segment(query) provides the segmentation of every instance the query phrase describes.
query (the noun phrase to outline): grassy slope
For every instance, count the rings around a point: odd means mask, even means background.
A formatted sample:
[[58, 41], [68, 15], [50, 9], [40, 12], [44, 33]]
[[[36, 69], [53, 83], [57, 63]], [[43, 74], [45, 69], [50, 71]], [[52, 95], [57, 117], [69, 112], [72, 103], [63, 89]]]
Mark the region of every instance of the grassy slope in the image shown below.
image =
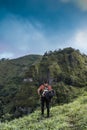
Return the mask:
[[73, 102], [68, 104], [57, 106], [51, 108], [51, 116], [52, 117], [48, 118], [43, 117], [45, 118], [40, 117], [40, 112], [39, 110], [34, 112], [34, 113], [28, 116], [26, 116], [22, 118], [16, 119], [10, 122], [5, 123], [1, 123], [0, 126], [0, 130], [87, 130], [87, 92], [84, 92], [80, 97]]

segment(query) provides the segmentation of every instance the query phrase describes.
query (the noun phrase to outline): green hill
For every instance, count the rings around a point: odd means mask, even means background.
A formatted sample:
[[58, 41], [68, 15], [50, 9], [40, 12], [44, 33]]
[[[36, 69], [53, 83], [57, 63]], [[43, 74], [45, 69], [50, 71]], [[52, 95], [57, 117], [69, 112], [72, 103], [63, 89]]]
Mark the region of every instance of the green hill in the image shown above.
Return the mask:
[[40, 61], [42, 57], [41, 55], [29, 55], [15, 59], [10, 60], [8, 59], [4, 59], [4, 58], [0, 60], [0, 85], [5, 85], [6, 82], [6, 86], [9, 81], [10, 83], [10, 80], [14, 81], [15, 80], [19, 78], [21, 78], [19, 79], [23, 78], [24, 75], [26, 70], [28, 70], [29, 66], [30, 66], [36, 63], [40, 62]]
[[4, 114], [9, 113], [14, 113], [14, 110], [13, 110], [15, 106], [13, 105], [15, 104], [13, 100], [17, 94], [20, 90], [23, 83], [23, 81], [25, 77], [25, 73], [29, 68], [30, 66], [39, 62], [40, 62], [40, 61], [42, 57], [41, 55], [29, 55], [15, 59], [10, 60], [8, 59], [4, 59], [4, 58], [0, 60], [0, 119]]
[[61, 81], [65, 83], [65, 84], [81, 87], [85, 86], [87, 83], [87, 57], [86, 55], [82, 55], [79, 51], [80, 50], [76, 50], [72, 48], [65, 48], [65, 49], [57, 51], [45, 53], [40, 63], [39, 69], [39, 73], [41, 80], [45, 78], [47, 78], [50, 82], [52, 81], [57, 82], [61, 82]]
[[0, 119], [1, 121], [10, 120], [21, 117], [34, 111], [39, 105], [39, 98], [37, 94], [37, 89], [40, 84], [46, 79], [47, 79], [52, 86], [56, 93], [56, 95], [52, 103], [55, 104], [62, 104], [71, 102], [81, 94], [81, 88], [85, 88], [87, 85], [87, 56], [83, 54], [80, 53], [79, 50], [76, 50], [70, 47], [71, 48], [66, 48], [62, 50], [61, 49], [53, 51], [45, 52], [44, 56], [36, 55], [29, 55], [15, 59], [10, 60], [8, 59], [1, 59], [0, 62], [0, 112]]
[[56, 106], [51, 108], [51, 116], [50, 118], [40, 117], [40, 111], [38, 110], [36, 111], [32, 114], [28, 116], [26, 116], [22, 118], [16, 119], [10, 122], [2, 123], [0, 125], [0, 130], [87, 130], [87, 91], [86, 91], [73, 102], [72, 103]]

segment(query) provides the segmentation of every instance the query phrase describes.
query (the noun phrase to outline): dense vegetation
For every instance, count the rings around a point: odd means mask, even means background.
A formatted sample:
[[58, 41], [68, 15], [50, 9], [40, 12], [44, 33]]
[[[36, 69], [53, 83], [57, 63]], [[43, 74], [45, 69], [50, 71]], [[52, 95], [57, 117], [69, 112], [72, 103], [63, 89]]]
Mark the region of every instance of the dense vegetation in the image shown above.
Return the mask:
[[34, 112], [34, 113], [28, 116], [26, 116], [22, 118], [16, 119], [12, 121], [3, 123], [0, 124], [0, 130], [87, 130], [87, 92], [86, 89], [83, 93], [82, 91], [82, 95], [78, 97], [75, 101], [71, 103], [58, 106], [52, 107], [51, 110], [51, 116], [50, 118], [40, 117], [40, 112], [39, 110]]
[[32, 112], [39, 106], [39, 98], [37, 94], [37, 89], [40, 84], [41, 84], [46, 78], [53, 87], [56, 92], [56, 94], [53, 101], [52, 102], [53, 105], [60, 104], [68, 103], [76, 98], [81, 94], [82, 94], [82, 89], [86, 87], [87, 85], [87, 56], [83, 54], [82, 55], [79, 51], [72, 48], [66, 48], [62, 50], [60, 49], [53, 52], [52, 51], [46, 52], [43, 56], [37, 55], [32, 55], [26, 56], [16, 59], [11, 60], [7, 59], [1, 59], [0, 62], [0, 116], [0, 120], [3, 121], [7, 120], [11, 120]]
[[[32, 65], [38, 62], [40, 62], [40, 61], [42, 57], [43, 56], [37, 55], [29, 55], [27, 56], [21, 57], [17, 59], [8, 60], [10, 59], [4, 59], [4, 58], [0, 60], [0, 117], [2, 121], [6, 119], [8, 119], [6, 118], [12, 119], [12, 118], [21, 116], [21, 110], [18, 108], [23, 106], [23, 105], [22, 103], [19, 107], [19, 105], [17, 105], [19, 101], [20, 102], [19, 98], [25, 102], [26, 102], [26, 98], [22, 96], [22, 98], [21, 99], [20, 95], [18, 97], [18, 93], [20, 93], [23, 89], [26, 90], [20, 94], [23, 94], [27, 92], [24, 92], [28, 90], [25, 89], [27, 83], [24, 82], [25, 77], [25, 73], [28, 68]], [[31, 91], [27, 96], [29, 95], [30, 99], [31, 98]], [[30, 86], [32, 89], [32, 86], [28, 84], [30, 90]], [[8, 113], [10, 116], [8, 117]], [[15, 99], [17, 98], [18, 100]], [[23, 110], [26, 111], [28, 110]], [[24, 88], [22, 87], [24, 86]], [[28, 109], [27, 107], [26, 109]], [[30, 109], [29, 111], [31, 111]], [[24, 113], [26, 113], [25, 111]]]

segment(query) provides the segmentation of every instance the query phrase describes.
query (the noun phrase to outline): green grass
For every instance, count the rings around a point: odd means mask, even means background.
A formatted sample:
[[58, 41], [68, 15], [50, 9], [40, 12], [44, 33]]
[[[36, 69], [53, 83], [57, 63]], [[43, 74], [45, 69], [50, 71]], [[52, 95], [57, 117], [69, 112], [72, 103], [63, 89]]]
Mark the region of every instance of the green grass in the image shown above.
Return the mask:
[[[28, 116], [26, 116], [22, 118], [16, 119], [12, 121], [3, 123], [0, 123], [0, 130], [87, 130], [87, 92], [83, 92], [85, 93], [73, 102], [68, 104], [61, 105], [59, 106], [51, 107], [51, 113], [50, 118], [42, 117], [40, 115], [40, 110], [35, 111], [35, 112]], [[46, 110], [45, 112], [45, 117], [46, 115]]]

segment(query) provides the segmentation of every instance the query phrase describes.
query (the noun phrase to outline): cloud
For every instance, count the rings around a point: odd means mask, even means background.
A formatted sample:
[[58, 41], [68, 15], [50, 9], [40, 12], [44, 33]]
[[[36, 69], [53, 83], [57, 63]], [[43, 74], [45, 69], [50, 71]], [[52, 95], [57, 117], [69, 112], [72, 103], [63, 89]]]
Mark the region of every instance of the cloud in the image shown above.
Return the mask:
[[73, 47], [80, 50], [81, 52], [87, 54], [87, 29], [83, 29], [85, 28], [81, 29], [78, 29], [70, 39], [69, 42], [71, 45]]
[[[45, 27], [44, 29], [44, 25], [43, 25], [37, 21], [34, 21], [32, 24], [30, 21], [23, 19], [25, 20], [16, 17], [10, 16], [6, 18], [0, 23], [0, 48], [2, 48], [2, 50], [0, 50], [0, 54], [2, 58], [4, 57], [8, 57], [12, 58], [19, 57], [24, 55], [33, 54], [44, 54], [46, 51], [53, 50], [61, 48], [63, 48], [63, 46], [66, 46], [64, 40], [65, 34], [62, 33], [62, 35], [60, 33], [56, 32], [57, 33], [53, 32], [49, 34], [49, 33]], [[62, 37], [62, 40], [61, 38]]]
[[59, 0], [63, 3], [73, 3], [74, 4], [79, 8], [84, 11], [87, 11], [87, 0]]
[[47, 37], [44, 31], [43, 26], [42, 24], [36, 21], [33, 24], [29, 21], [24, 19], [24, 20], [16, 18], [17, 17], [10, 16], [6, 18], [1, 22], [0, 23], [0, 41], [3, 41], [1, 42], [0, 43], [0, 47], [4, 46], [2, 51], [0, 49], [0, 53], [1, 57], [5, 56], [6, 58], [7, 56], [12, 57], [13, 55], [13, 58], [16, 57], [22, 56], [28, 54], [44, 54], [45, 51], [49, 50], [50, 41]]
[[74, 1], [78, 6], [78, 7], [84, 11], [87, 11], [87, 0], [74, 0]]
[[0, 54], [0, 59], [3, 58], [12, 58], [14, 56], [13, 53], [9, 52], [4, 52]]
[[87, 53], [86, 51], [87, 45], [87, 29], [81, 28], [83, 29], [78, 29], [73, 31], [73, 34], [67, 31], [66, 34], [63, 29], [63, 32], [57, 31], [55, 32], [51, 30], [52, 34], [48, 32], [46, 28], [43, 27], [45, 26], [37, 21], [35, 21], [32, 23], [28, 20], [19, 18], [19, 17], [8, 16], [7, 18], [3, 19], [4, 20], [0, 22], [0, 58], [15, 58], [26, 55], [31, 54], [44, 54], [46, 51], [53, 50], [61, 48], [69, 47], [69, 46], [73, 47], [77, 49], [80, 49], [81, 52], [83, 52]]
[[79, 46], [81, 48], [87, 48], [87, 30], [81, 30], [83, 31], [78, 31], [75, 37], [75, 42], [76, 40], [77, 46]]

